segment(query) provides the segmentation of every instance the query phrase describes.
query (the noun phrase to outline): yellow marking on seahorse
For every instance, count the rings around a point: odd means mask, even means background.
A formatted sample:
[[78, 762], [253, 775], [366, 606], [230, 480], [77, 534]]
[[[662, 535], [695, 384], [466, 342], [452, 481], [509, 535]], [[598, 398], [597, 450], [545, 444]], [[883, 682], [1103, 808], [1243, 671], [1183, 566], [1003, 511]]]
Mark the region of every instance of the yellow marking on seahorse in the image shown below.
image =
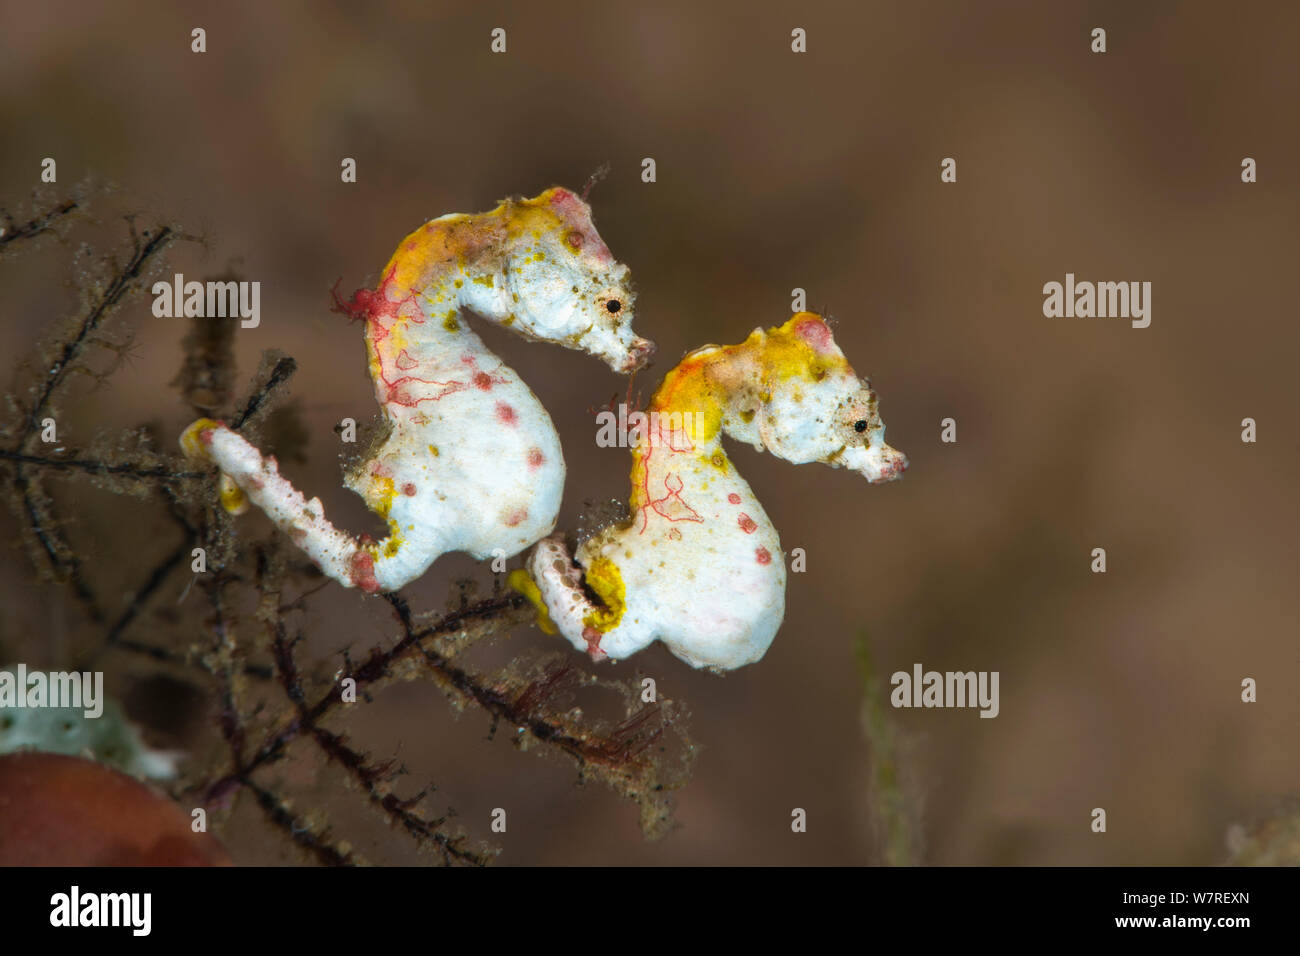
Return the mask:
[[[478, 251], [499, 245], [503, 226], [507, 241], [513, 241], [528, 230], [537, 238], [553, 232], [562, 225], [562, 220], [552, 207], [551, 200], [556, 190], [549, 190], [536, 197], [525, 200], [507, 200], [488, 213], [445, 217], [427, 223], [407, 236], [398, 247], [383, 272], [399, 290], [419, 289], [431, 286], [430, 277], [453, 262], [463, 269]], [[495, 284], [491, 274], [475, 276], [472, 281], [491, 287]], [[454, 285], [460, 289], [464, 280], [456, 279]]]
[[[210, 461], [207, 445], [202, 441], [201, 434], [205, 431], [226, 427], [220, 422], [209, 418], [202, 418], [189, 425], [182, 434], [180, 442], [184, 454], [190, 458], [202, 461]], [[222, 472], [219, 479], [218, 491], [220, 504], [228, 513], [236, 515], [246, 512], [250, 508], [250, 503], [245, 493], [230, 476]]]
[[550, 616], [547, 608], [538, 587], [528, 572], [523, 569], [514, 569], [507, 575], [507, 583], [509, 587], [523, 595], [535, 609], [537, 616], [537, 625], [545, 634], [557, 634], [558, 630]]
[[823, 320], [816, 313], [802, 312], [794, 315], [784, 324], [766, 331], [753, 333], [742, 347], [757, 347], [761, 364], [777, 380], [797, 378], [813, 382], [821, 381], [830, 371], [848, 369], [848, 361], [841, 355], [827, 355], [817, 352], [797, 329], [808, 321], [824, 325]]
[[593, 628], [602, 633], [606, 633], [618, 625], [626, 609], [626, 592], [624, 582], [620, 571], [616, 564], [608, 558], [601, 557], [593, 560], [585, 572], [585, 582], [600, 599], [604, 606], [595, 609], [584, 618], [584, 625]]
[[407, 323], [405, 318], [399, 317], [390, 329], [388, 335], [383, 342], [383, 348], [387, 354], [397, 356], [411, 344], [407, 332]]
[[372, 476], [367, 502], [372, 511], [384, 518], [388, 518], [396, 493], [395, 482], [391, 477], [381, 476]]
[[399, 526], [395, 520], [388, 518], [389, 535], [388, 539], [384, 542], [383, 554], [387, 557], [392, 557], [396, 555], [404, 542], [401, 536]]
[[460, 260], [467, 249], [482, 244], [485, 234], [485, 224], [477, 216], [459, 215], [430, 221], [408, 235], [399, 245], [383, 271], [383, 276], [391, 276], [391, 281], [398, 290], [418, 289], [427, 285], [426, 278], [432, 270], [442, 268], [449, 259]]
[[246, 512], [249, 508], [249, 502], [245, 493], [231, 477], [223, 472], [220, 476], [219, 485], [219, 498], [223, 508], [229, 513], [236, 515]]
[[185, 429], [180, 438], [180, 443], [185, 456], [200, 460], [209, 460], [206, 446], [199, 437], [203, 431], [222, 428], [222, 423], [210, 418], [200, 418]]
[[[685, 437], [694, 445], [715, 440], [720, 432], [725, 411], [738, 400], [732, 388], [757, 370], [759, 380], [771, 383], [794, 379], [815, 383], [825, 378], [832, 370], [849, 368], [845, 357], [818, 353], [798, 330], [807, 321], [822, 323], [821, 317], [811, 312], [796, 313], [781, 326], [755, 330], [742, 344], [727, 346], [706, 346], [687, 355], [665, 378], [646, 409], [663, 415], [682, 413]], [[670, 453], [659, 441], [632, 449], [632, 508], [646, 505], [641, 479], [645, 477], [645, 456]], [[730, 463], [721, 449], [699, 460], [725, 472]], [[736, 412], [745, 423], [752, 421], [756, 410], [742, 407]], [[757, 396], [763, 405], [771, 401], [771, 387], [764, 387]]]

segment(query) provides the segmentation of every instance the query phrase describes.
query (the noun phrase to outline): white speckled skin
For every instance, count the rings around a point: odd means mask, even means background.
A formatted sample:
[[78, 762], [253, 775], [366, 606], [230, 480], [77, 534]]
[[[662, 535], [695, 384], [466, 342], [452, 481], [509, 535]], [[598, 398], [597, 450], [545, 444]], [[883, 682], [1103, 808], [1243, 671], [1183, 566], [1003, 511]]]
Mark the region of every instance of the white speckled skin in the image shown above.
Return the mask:
[[567, 190], [553, 189], [531, 200], [509, 200], [488, 214], [443, 216], [405, 238], [387, 267], [378, 290], [358, 292], [343, 309], [365, 322], [369, 368], [390, 431], [375, 455], [348, 474], [345, 484], [389, 523], [390, 536], [380, 543], [356, 538], [331, 526], [317, 498], [309, 501], [279, 474], [277, 464], [219, 421], [201, 420], [192, 424], [180, 441], [187, 454], [213, 461], [238, 489], [222, 496], [233, 512], [247, 499], [265, 511], [332, 579], [373, 592], [394, 590], [422, 574], [443, 553], [462, 550], [484, 560], [498, 549], [510, 557], [552, 531], [561, 501], [565, 467], [558, 437], [546, 411], [521, 378], [497, 358], [462, 320], [465, 308], [532, 339], [557, 343], [598, 356], [618, 371], [632, 371], [652, 355], [653, 345], [632, 333], [633, 301], [627, 267], [616, 262], [596, 232], [587, 204]]
[[[648, 407], [658, 418], [634, 450], [629, 521], [594, 535], [579, 547], [574, 565], [559, 535], [540, 542], [528, 561], [529, 580], [514, 578], [517, 586], [545, 608], [541, 623], [596, 659], [628, 657], [658, 639], [690, 666], [724, 672], [762, 659], [783, 619], [786, 571], [777, 533], [748, 485], [729, 462], [719, 443], [723, 432], [795, 463], [818, 461], [855, 470], [875, 484], [899, 478], [908, 465], [905, 456], [886, 444], [875, 396], [868, 383], [856, 377], [820, 316], [800, 312], [778, 329], [756, 330], [744, 344], [727, 347], [710, 346], [691, 353], [667, 376]], [[604, 603], [596, 605], [579, 585], [584, 582]]]

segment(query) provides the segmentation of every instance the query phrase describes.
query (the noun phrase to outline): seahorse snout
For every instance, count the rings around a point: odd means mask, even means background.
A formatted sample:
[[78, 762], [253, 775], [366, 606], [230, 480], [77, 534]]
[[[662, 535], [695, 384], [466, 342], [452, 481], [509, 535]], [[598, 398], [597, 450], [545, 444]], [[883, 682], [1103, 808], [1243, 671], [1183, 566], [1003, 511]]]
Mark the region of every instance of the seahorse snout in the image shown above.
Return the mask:
[[872, 484], [878, 484], [901, 478], [908, 467], [908, 459], [904, 454], [886, 446], [889, 454], [876, 477], [868, 476]]
[[623, 374], [627, 374], [642, 368], [656, 352], [656, 345], [651, 341], [636, 335], [627, 327], [613, 329], [596, 327], [586, 332], [578, 341], [578, 347], [600, 359], [613, 371]]
[[617, 370], [627, 374], [645, 366], [654, 355], [657, 347], [652, 341], [637, 336], [629, 348], [629, 353]]
[[905, 454], [885, 443], [857, 447], [849, 450], [843, 458], [846, 466], [864, 476], [873, 484], [879, 484], [900, 478], [907, 469], [908, 460]]

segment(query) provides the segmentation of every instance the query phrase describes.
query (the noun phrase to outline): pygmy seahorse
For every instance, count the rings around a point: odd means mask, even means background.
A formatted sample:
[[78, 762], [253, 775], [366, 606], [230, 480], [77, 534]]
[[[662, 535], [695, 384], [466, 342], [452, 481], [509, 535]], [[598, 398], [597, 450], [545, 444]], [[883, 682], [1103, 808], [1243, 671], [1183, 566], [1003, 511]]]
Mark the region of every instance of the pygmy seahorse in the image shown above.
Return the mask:
[[566, 469], [553, 422], [529, 387], [484, 344], [462, 319], [464, 308], [530, 339], [556, 343], [597, 356], [618, 372], [631, 372], [649, 359], [654, 345], [632, 333], [633, 299], [627, 267], [616, 261], [594, 227], [589, 206], [572, 192], [555, 187], [529, 200], [506, 200], [489, 213], [446, 215], [427, 223], [404, 239], [384, 270], [378, 289], [358, 291], [343, 309], [364, 322], [369, 368], [388, 431], [376, 453], [351, 470], [344, 482], [387, 522], [390, 535], [380, 542], [336, 529], [326, 517], [319, 499], [308, 500], [279, 473], [278, 464], [225, 424], [205, 418], [191, 424], [180, 439], [186, 454], [213, 461], [222, 472], [223, 504], [236, 513], [252, 502], [268, 514], [331, 579], [372, 592], [396, 589], [422, 574], [443, 553], [463, 550], [478, 559], [518, 553], [554, 529]]
[[521, 571], [512, 572], [511, 583], [537, 605], [540, 625], [597, 659], [622, 659], [661, 639], [674, 655], [697, 668], [727, 671], [759, 660], [770, 646], [783, 619], [786, 571], [777, 533], [745, 480], [736, 471], [720, 444], [723, 433], [797, 464], [818, 461], [859, 472], [874, 484], [899, 478], [907, 467], [906, 456], [886, 444], [874, 390], [854, 373], [821, 316], [802, 311], [777, 328], [754, 331], [745, 342], [728, 347], [708, 346], [690, 353], [665, 378], [648, 405], [647, 426], [635, 438], [629, 518], [588, 538], [577, 550], [575, 565], [560, 534], [540, 542]]

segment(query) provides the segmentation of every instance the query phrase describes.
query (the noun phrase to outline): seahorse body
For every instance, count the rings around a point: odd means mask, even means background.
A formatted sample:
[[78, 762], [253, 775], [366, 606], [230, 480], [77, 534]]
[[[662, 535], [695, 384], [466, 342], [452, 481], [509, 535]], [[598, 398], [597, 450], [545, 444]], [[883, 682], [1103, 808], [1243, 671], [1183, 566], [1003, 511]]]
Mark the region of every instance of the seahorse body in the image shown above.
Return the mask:
[[906, 457], [886, 444], [874, 391], [854, 373], [820, 315], [800, 312], [779, 328], [754, 331], [744, 343], [726, 347], [710, 346], [694, 351], [666, 376], [647, 408], [649, 421], [634, 447], [629, 518], [583, 541], [573, 563], [559, 535], [540, 542], [528, 561], [528, 572], [515, 572], [511, 582], [537, 603], [543, 624], [595, 658], [623, 659], [659, 639], [677, 656], [698, 669], [730, 670], [761, 659], [783, 620], [786, 571], [777, 533], [746, 481], [736, 471], [719, 443], [723, 432], [795, 463], [818, 461], [859, 471], [874, 484], [898, 478], [907, 467]]
[[589, 352], [621, 372], [641, 366], [654, 346], [632, 333], [633, 299], [626, 266], [616, 262], [594, 228], [588, 206], [568, 190], [552, 189], [531, 200], [508, 200], [487, 214], [442, 216], [405, 238], [384, 270], [378, 289], [358, 291], [344, 309], [364, 321], [368, 366], [389, 432], [375, 454], [348, 473], [344, 482], [388, 523], [389, 537], [376, 542], [334, 529], [317, 498], [309, 501], [278, 473], [278, 465], [225, 425], [205, 418], [191, 425], [180, 441], [187, 454], [212, 460], [222, 470], [227, 508], [239, 511], [245, 497], [266, 512], [331, 578], [368, 591], [393, 590], [420, 575], [443, 553], [463, 550], [478, 558], [517, 554], [555, 527], [566, 469], [553, 422], [530, 389], [462, 320], [465, 308], [525, 336]]

